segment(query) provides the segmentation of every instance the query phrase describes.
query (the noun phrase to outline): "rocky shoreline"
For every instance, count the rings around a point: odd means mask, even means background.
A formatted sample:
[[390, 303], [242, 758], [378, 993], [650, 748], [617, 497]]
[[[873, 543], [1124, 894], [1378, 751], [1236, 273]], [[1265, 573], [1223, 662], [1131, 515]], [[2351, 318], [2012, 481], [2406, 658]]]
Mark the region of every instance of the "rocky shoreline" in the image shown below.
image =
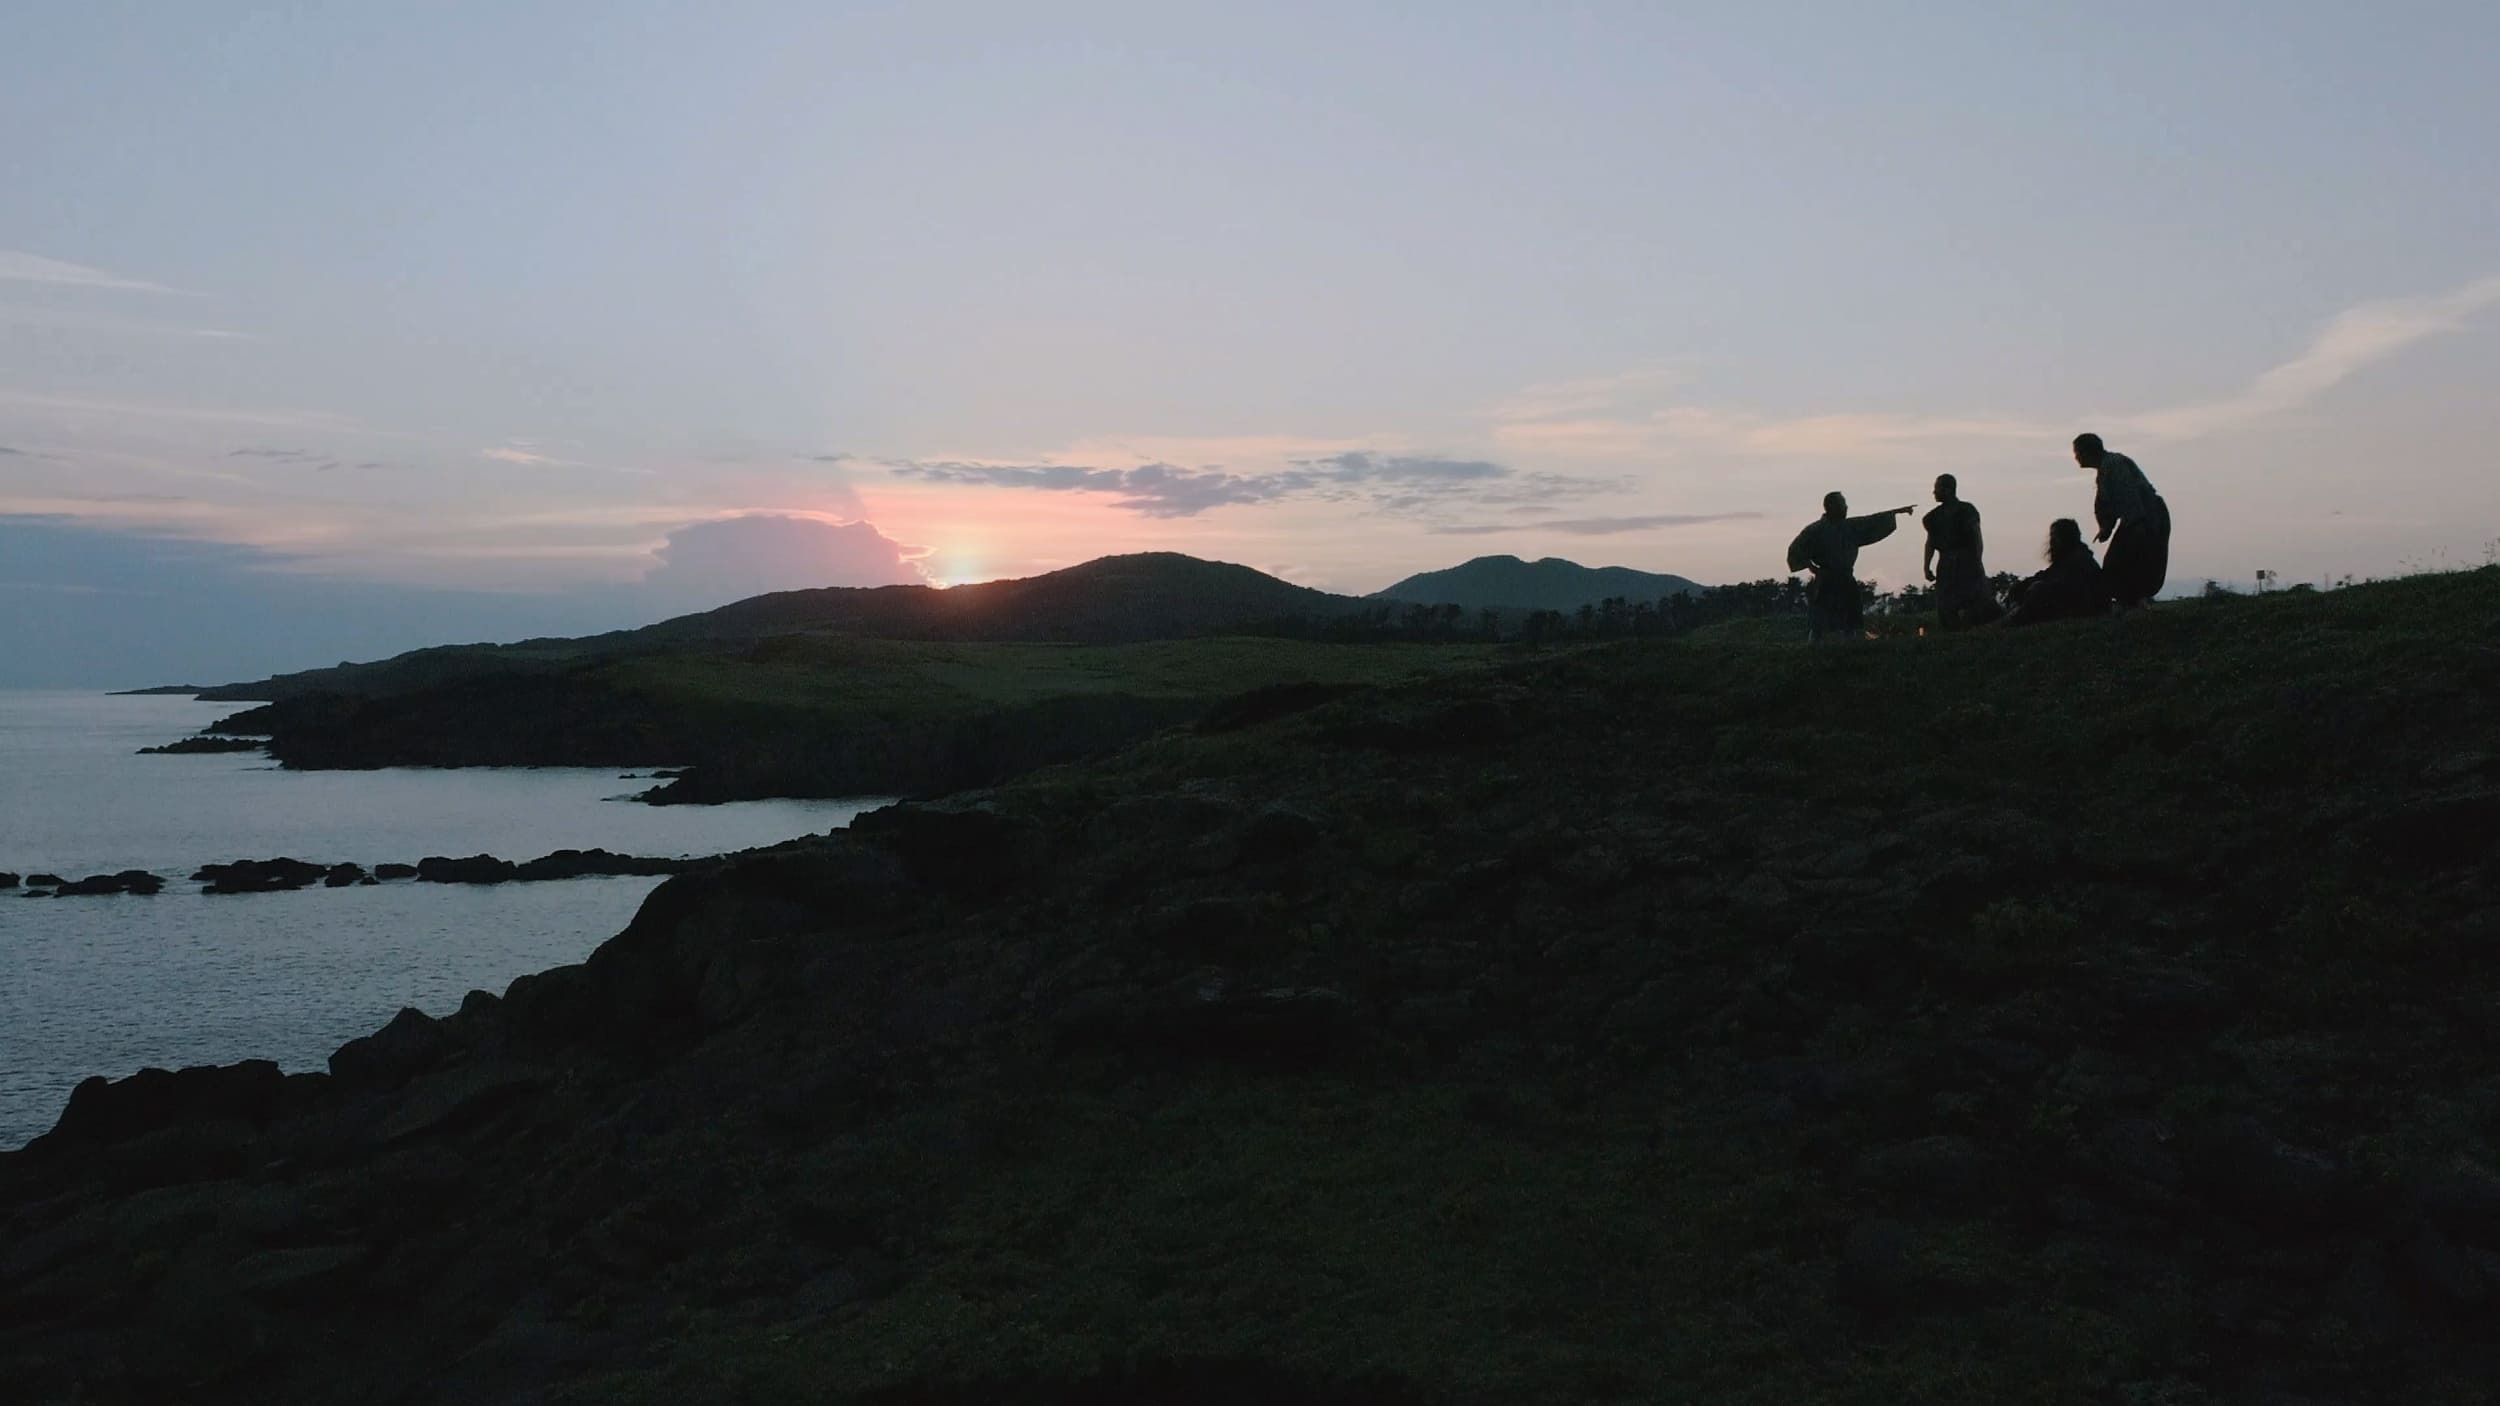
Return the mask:
[[[282, 857], [263, 860], [245, 859], [203, 866], [189, 874], [203, 894], [222, 895], [292, 891], [319, 885], [332, 888], [375, 885], [394, 881], [486, 885], [609, 876], [663, 876], [681, 873], [710, 861], [623, 855], [597, 848], [587, 850], [563, 849], [529, 860], [517, 862], [486, 854], [463, 857], [430, 856], [414, 863], [384, 863], [368, 866], [351, 862], [325, 863]], [[125, 894], [148, 897], [161, 892], [169, 881], [148, 870], [129, 870], [73, 880], [45, 872], [24, 876], [0, 871], [0, 892], [16, 891], [25, 897], [69, 897]]]
[[171, 743], [138, 749], [137, 755], [176, 755], [241, 753], [266, 751], [270, 744], [266, 737], [253, 738], [201, 735], [181, 739]]
[[[854, 719], [836, 727], [805, 711], [763, 714], [685, 706], [573, 677], [526, 676], [473, 679], [454, 685], [370, 698], [310, 693], [245, 710], [203, 728], [201, 736], [256, 735], [280, 767], [307, 770], [366, 770], [390, 767], [588, 767], [662, 770], [636, 800], [657, 805], [868, 796], [929, 797], [993, 784], [1034, 769], [1108, 754], [1169, 727], [1188, 724], [1227, 704], [1225, 698], [1169, 698], [1100, 694], [1044, 699], [965, 714]], [[190, 746], [195, 737], [148, 751], [226, 750]]]

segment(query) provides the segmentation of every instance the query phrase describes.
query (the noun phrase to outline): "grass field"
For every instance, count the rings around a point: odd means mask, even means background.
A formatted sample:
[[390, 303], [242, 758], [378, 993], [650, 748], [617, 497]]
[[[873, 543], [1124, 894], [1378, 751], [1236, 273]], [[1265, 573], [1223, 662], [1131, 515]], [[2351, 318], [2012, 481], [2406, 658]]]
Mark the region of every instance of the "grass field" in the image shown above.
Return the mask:
[[831, 717], [960, 714], [1055, 699], [1122, 695], [1147, 699], [1211, 701], [1275, 683], [1396, 684], [1485, 663], [1499, 656], [1498, 648], [1483, 645], [1333, 644], [1262, 638], [1218, 638], [1103, 646], [1032, 643], [931, 643], [789, 635], [738, 653], [641, 655], [600, 664], [592, 674], [625, 689], [695, 702], [809, 711]]

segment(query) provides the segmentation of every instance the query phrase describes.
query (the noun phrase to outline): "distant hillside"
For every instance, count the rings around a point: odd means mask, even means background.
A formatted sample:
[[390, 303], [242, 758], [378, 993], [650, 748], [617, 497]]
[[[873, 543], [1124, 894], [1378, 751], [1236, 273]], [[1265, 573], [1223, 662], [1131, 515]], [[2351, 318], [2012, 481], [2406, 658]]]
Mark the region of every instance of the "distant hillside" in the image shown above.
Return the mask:
[[1044, 575], [940, 590], [926, 587], [830, 588], [765, 595], [627, 633], [642, 640], [743, 639], [794, 632], [831, 633], [888, 639], [1126, 643], [1196, 636], [1359, 610], [1356, 600], [1291, 584], [1251, 568], [1165, 552], [1105, 557]]
[[651, 799], [701, 802], [777, 796], [927, 795], [987, 784], [1033, 769], [1116, 750], [1164, 728], [1198, 720], [1221, 706], [1258, 709], [1467, 668], [1495, 658], [1501, 646], [1468, 643], [1360, 645], [1239, 637], [1097, 646], [1017, 642], [896, 641], [791, 633], [723, 648], [605, 654], [560, 665], [478, 672], [431, 685], [371, 694], [308, 692], [250, 709], [213, 725], [219, 735], [268, 736], [270, 756], [291, 769], [350, 769], [386, 766], [593, 766], [690, 768]]
[[1176, 553], [1145, 553], [1107, 557], [1040, 576], [943, 589], [922, 586], [838, 587], [774, 593], [635, 629], [582, 638], [439, 646], [368, 664], [346, 664], [202, 690], [199, 696], [218, 701], [275, 701], [317, 692], [376, 697], [494, 675], [550, 673], [590, 660], [632, 655], [707, 652], [779, 635], [823, 635], [908, 641], [1134, 643], [1263, 630], [1361, 612], [1364, 602], [1288, 583], [1245, 566], [1206, 561]]
[[1426, 604], [1454, 604], [1471, 609], [1510, 608], [1571, 611], [1612, 598], [1652, 602], [1672, 594], [1699, 594], [1701, 586], [1683, 577], [1619, 567], [1592, 568], [1554, 557], [1528, 562], [1510, 554], [1479, 557], [1453, 568], [1414, 575], [1374, 594], [1374, 598]]

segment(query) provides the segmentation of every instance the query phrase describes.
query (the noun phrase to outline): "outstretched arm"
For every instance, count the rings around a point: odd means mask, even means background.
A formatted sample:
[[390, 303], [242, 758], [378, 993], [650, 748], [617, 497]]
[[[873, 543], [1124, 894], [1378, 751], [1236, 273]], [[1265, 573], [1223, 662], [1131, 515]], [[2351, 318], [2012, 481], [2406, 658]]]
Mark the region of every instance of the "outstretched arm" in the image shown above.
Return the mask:
[[1846, 529], [1856, 545], [1863, 546], [1882, 540], [1892, 534], [1898, 524], [1896, 520], [1913, 512], [1915, 508], [1905, 507], [1877, 514], [1845, 520]]

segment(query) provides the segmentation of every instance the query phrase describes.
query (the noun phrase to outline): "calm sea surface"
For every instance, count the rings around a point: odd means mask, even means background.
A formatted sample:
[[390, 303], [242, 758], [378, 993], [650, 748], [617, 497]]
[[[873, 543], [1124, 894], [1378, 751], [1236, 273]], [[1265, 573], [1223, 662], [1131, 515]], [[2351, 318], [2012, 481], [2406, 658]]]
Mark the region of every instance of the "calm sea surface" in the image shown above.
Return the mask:
[[840, 827], [876, 800], [649, 807], [620, 799], [653, 783], [597, 768], [286, 772], [259, 755], [135, 756], [136, 749], [172, 740], [237, 709], [179, 698], [0, 692], [0, 871], [82, 876], [146, 868], [172, 881], [161, 895], [32, 900], [0, 892], [0, 1148], [14, 1147], [51, 1127], [72, 1085], [85, 1076], [267, 1056], [290, 1070], [319, 1069], [339, 1043], [375, 1029], [403, 1005], [446, 1013], [471, 989], [501, 990], [515, 976], [579, 959], [625, 924], [658, 879], [605, 878], [487, 887], [400, 882], [379, 887], [206, 897], [186, 877], [201, 864], [275, 856], [370, 865], [487, 852], [518, 861], [566, 847], [669, 856], [711, 855]]

